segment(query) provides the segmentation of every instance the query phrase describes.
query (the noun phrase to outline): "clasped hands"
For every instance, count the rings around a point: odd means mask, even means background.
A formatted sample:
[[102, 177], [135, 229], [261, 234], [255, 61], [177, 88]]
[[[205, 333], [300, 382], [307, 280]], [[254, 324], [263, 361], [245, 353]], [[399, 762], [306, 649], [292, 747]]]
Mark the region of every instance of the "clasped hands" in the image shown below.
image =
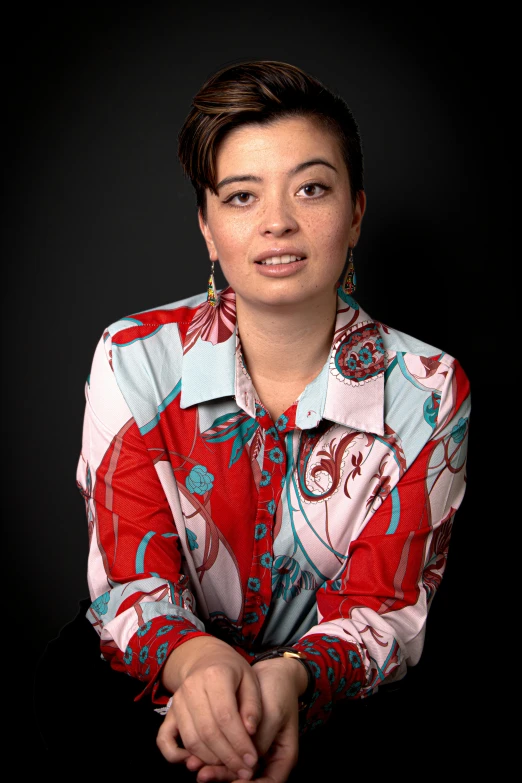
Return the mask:
[[249, 780], [259, 783], [285, 783], [298, 758], [298, 697], [306, 689], [306, 672], [300, 662], [293, 659], [277, 658], [262, 661], [252, 666], [230, 646], [220, 640], [206, 636], [188, 640], [170, 654], [162, 671], [162, 682], [173, 694], [172, 703], [158, 732], [157, 744], [164, 757], [172, 763], [184, 763], [188, 769], [197, 773], [197, 783], [220, 781], [234, 783]]

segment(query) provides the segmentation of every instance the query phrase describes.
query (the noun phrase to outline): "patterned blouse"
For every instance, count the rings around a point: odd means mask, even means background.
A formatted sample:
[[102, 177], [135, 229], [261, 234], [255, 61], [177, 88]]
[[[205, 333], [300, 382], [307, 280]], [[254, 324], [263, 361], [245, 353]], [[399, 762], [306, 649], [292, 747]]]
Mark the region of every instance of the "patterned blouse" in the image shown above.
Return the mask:
[[87, 615], [100, 637], [101, 653], [112, 667], [142, 681], [153, 705], [165, 705], [169, 695], [159, 683], [159, 673], [169, 653], [191, 637], [210, 634], [224, 640], [250, 662], [254, 654], [283, 643], [304, 652], [312, 665], [316, 688], [300, 732], [326, 723], [337, 700], [369, 697], [381, 684], [402, 678], [421, 657], [428, 611], [444, 572], [454, 515], [463, 500], [470, 403], [468, 380], [458, 361], [444, 352], [373, 320], [338, 287], [336, 323], [330, 355], [319, 374], [275, 422], [264, 408], [244, 364], [236, 320], [235, 293], [230, 286], [220, 291], [217, 308], [208, 305], [205, 293], [126, 317], [107, 327], [97, 346], [87, 384], [83, 440], [76, 481], [85, 500], [89, 534], [88, 585], [92, 603]]

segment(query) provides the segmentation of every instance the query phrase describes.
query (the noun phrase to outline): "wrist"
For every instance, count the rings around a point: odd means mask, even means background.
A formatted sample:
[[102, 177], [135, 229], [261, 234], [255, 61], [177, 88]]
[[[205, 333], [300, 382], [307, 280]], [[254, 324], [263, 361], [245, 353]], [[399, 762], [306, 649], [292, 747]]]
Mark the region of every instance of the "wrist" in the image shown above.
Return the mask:
[[217, 655], [225, 649], [230, 650], [229, 646], [211, 635], [189, 638], [171, 652], [166, 660], [161, 673], [161, 681], [164, 687], [172, 693], [176, 691], [187, 677], [192, 667], [202, 658]]
[[277, 665], [286, 667], [286, 672], [291, 671], [290, 665], [293, 665], [294, 679], [296, 686], [296, 691], [299, 701], [299, 711], [305, 711], [306, 710], [312, 697], [315, 687], [315, 681], [313, 673], [306, 656], [303, 652], [287, 646], [280, 646], [264, 652], [257, 655], [251, 665], [260, 666], [264, 664], [270, 666]]
[[259, 676], [262, 676], [264, 671], [277, 672], [280, 677], [286, 681], [290, 680], [294, 685], [294, 689], [299, 699], [306, 691], [308, 683], [308, 678], [306, 669], [300, 661], [292, 658], [275, 657], [270, 659], [266, 659], [252, 664]]

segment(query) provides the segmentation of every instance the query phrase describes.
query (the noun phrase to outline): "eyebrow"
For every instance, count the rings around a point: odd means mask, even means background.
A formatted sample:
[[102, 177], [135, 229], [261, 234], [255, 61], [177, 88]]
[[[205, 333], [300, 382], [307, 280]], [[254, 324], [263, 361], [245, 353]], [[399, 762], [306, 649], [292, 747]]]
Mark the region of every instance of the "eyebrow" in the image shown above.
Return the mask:
[[[299, 164], [288, 172], [291, 177], [310, 167], [318, 165], [323, 165], [328, 167], [337, 172], [337, 168], [333, 164], [322, 158], [315, 158]], [[223, 179], [217, 184], [216, 189], [217, 190], [226, 185], [239, 182], [253, 182], [258, 183], [262, 182], [262, 178], [252, 175], [233, 175]]]

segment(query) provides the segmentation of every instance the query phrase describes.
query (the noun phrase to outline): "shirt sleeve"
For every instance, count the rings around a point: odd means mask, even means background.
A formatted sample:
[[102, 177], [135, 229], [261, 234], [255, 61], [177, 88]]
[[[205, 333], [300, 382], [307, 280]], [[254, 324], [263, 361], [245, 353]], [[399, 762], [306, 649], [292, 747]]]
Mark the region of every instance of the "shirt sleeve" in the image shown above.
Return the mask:
[[89, 538], [89, 551], [87, 573], [91, 605], [86, 615], [100, 636], [101, 653], [114, 669], [125, 673], [143, 682], [145, 686], [137, 698], [149, 692], [154, 703], [164, 704], [169, 696], [160, 687], [159, 674], [169, 654], [187, 639], [208, 634], [195, 612], [195, 600], [190, 590], [188, 577], [183, 572], [183, 556], [174, 518], [154, 465], [154, 456], [149, 452], [116, 380], [112, 367], [111, 338], [107, 331], [96, 347], [90, 376], [86, 384], [86, 401], [81, 452], [76, 475], [78, 487], [85, 500]]
[[453, 520], [464, 495], [470, 400], [468, 379], [456, 361], [448, 373], [441, 395], [439, 415], [431, 436], [350, 546], [342, 572], [322, 586], [317, 595], [319, 623], [309, 630], [294, 646], [306, 654], [315, 676], [315, 691], [301, 725], [301, 733], [327, 722], [336, 701], [347, 698], [364, 698], [375, 692], [381, 684], [404, 678], [408, 667], [417, 663], [422, 652], [427, 614], [445, 569]]

